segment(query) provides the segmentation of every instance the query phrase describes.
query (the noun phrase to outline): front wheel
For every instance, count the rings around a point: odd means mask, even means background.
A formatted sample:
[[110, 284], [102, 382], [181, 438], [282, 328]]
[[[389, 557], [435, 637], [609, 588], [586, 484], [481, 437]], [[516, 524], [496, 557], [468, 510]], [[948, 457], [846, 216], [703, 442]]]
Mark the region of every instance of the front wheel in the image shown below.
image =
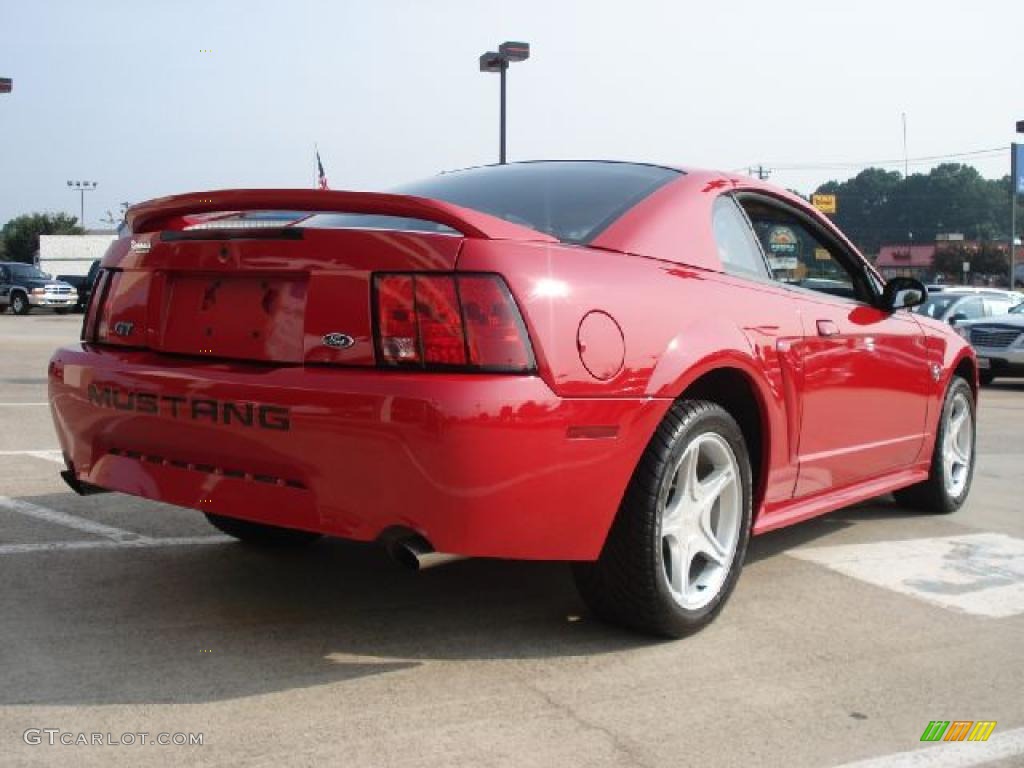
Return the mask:
[[975, 402], [973, 390], [963, 377], [955, 376], [948, 387], [940, 416], [928, 479], [918, 484], [895, 492], [894, 496], [899, 504], [931, 513], [948, 514], [960, 508], [968, 496], [974, 473], [976, 432], [975, 425]]
[[578, 590], [592, 612], [610, 622], [669, 637], [681, 637], [696, 631], [712, 621], [729, 597], [742, 568], [751, 525], [751, 468], [742, 432], [730, 414], [715, 403], [701, 401], [680, 401], [673, 405], [650, 442], [634, 474], [597, 562], [574, 563], [573, 570]]
[[11, 300], [11, 308], [15, 315], [26, 315], [30, 312], [31, 306], [26, 296], [20, 292], [12, 293]]
[[206, 513], [207, 520], [217, 529], [245, 543], [266, 547], [294, 547], [309, 544], [321, 537], [321, 534], [269, 525], [256, 523], [235, 518]]

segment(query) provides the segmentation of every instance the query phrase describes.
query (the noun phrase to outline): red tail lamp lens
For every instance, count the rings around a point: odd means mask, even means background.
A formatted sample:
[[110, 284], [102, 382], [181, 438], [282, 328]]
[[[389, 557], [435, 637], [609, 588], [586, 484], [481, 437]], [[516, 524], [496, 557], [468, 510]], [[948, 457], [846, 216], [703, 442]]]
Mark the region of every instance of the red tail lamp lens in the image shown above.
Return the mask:
[[466, 365], [466, 346], [459, 304], [456, 292], [454, 279], [450, 277], [431, 276], [415, 278], [416, 303], [422, 341], [424, 361], [428, 364]]
[[522, 318], [512, 296], [501, 277], [495, 275], [406, 274], [389, 274], [375, 276], [377, 311], [377, 342], [380, 359], [383, 364], [509, 372], [530, 372], [534, 367], [532, 351]]
[[459, 277], [460, 294], [465, 318], [467, 342], [471, 364], [482, 367], [519, 371], [525, 371], [532, 367], [532, 358], [524, 327], [518, 310], [504, 282], [495, 275]]

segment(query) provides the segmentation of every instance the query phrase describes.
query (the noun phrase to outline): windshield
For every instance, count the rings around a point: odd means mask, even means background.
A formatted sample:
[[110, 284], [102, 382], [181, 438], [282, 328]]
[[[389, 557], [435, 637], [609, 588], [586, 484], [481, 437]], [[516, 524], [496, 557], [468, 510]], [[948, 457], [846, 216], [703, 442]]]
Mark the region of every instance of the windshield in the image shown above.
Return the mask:
[[943, 317], [951, 306], [963, 296], [957, 295], [946, 294], [927, 297], [926, 301], [913, 309], [914, 312], [934, 318], [939, 318]]
[[14, 278], [23, 280], [30, 279], [51, 279], [52, 276], [31, 265], [11, 265], [11, 271]]
[[1010, 309], [1010, 314], [1024, 314], [1024, 303], [1021, 303]]
[[479, 211], [549, 234], [564, 242], [581, 244], [589, 242], [625, 212], [660, 187], [681, 175], [680, 171], [658, 166], [616, 162], [550, 161], [488, 166], [447, 173], [400, 187], [393, 192], [436, 199]]

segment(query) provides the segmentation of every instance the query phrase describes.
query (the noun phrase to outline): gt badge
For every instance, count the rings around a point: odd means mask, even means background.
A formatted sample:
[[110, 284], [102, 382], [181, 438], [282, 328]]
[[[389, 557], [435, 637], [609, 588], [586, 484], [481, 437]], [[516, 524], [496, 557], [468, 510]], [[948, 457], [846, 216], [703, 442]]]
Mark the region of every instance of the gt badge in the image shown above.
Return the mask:
[[134, 327], [134, 323], [127, 321], [120, 321], [114, 324], [113, 329], [114, 334], [120, 337], [126, 337], [132, 334]]
[[323, 345], [338, 349], [347, 349], [353, 346], [356, 341], [350, 336], [343, 333], [328, 333], [322, 337]]

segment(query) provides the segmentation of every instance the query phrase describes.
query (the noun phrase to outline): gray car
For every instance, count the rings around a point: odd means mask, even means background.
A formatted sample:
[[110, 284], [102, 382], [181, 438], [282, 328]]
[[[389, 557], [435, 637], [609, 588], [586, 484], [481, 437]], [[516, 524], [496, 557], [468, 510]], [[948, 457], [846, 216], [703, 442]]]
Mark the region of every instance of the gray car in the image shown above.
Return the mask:
[[957, 324], [957, 331], [972, 344], [977, 354], [980, 382], [985, 385], [989, 384], [997, 377], [1024, 377], [1024, 304], [1019, 304], [1006, 315], [996, 318], [984, 318], [967, 321]]
[[962, 322], [1003, 315], [1007, 314], [1012, 308], [1019, 305], [1024, 299], [1019, 293], [994, 289], [981, 290], [973, 289], [945, 289], [938, 293], [929, 295], [925, 302], [912, 309], [916, 313], [957, 325]]

